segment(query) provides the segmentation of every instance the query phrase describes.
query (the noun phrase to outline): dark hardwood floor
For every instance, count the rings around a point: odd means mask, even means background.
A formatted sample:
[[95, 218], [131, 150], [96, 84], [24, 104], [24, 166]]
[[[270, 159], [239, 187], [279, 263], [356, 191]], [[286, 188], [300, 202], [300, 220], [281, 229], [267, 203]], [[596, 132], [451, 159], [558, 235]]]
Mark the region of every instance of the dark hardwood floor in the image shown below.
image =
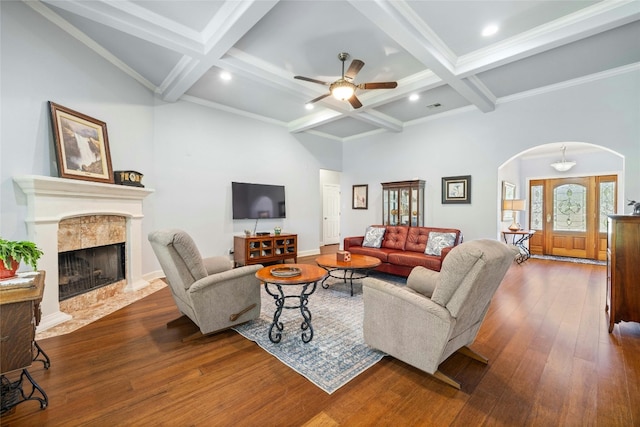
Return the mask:
[[[460, 392], [400, 361], [387, 357], [330, 396], [235, 331], [226, 331], [191, 343], [180, 342], [196, 329], [189, 323], [169, 330], [165, 325], [179, 314], [166, 288], [72, 333], [40, 341], [53, 362], [49, 371], [36, 364], [29, 371], [49, 395], [49, 407], [42, 411], [35, 402], [24, 403], [0, 420], [1, 426], [114, 426], [118, 425], [215, 426], [368, 426], [372, 425], [415, 426], [561, 426], [570, 425], [625, 426], [640, 425], [640, 323], [620, 323], [609, 335], [604, 311], [606, 267], [533, 259], [521, 265], [513, 264], [495, 297], [473, 348], [490, 359], [488, 367], [455, 353], [440, 369], [463, 384]], [[298, 262], [313, 262], [312, 256]]]

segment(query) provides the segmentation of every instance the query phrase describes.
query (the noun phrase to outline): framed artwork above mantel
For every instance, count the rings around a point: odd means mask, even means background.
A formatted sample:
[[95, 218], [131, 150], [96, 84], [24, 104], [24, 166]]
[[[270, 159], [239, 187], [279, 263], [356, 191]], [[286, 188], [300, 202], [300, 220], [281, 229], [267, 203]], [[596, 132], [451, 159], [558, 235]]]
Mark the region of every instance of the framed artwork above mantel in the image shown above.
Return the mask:
[[110, 154], [106, 123], [50, 101], [49, 101], [59, 177], [92, 181], [114, 184], [114, 179]]

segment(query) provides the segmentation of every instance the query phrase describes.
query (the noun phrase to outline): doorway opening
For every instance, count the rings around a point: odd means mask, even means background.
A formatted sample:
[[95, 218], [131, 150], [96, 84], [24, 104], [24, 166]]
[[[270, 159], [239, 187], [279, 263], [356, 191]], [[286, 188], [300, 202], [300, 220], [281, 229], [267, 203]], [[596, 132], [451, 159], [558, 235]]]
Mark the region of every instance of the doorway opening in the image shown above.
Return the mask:
[[[606, 219], [608, 214], [624, 211], [624, 192], [625, 160], [624, 156], [608, 148], [590, 143], [561, 141], [544, 144], [524, 150], [514, 155], [498, 167], [497, 208], [498, 239], [502, 239], [502, 230], [508, 229], [512, 222], [513, 214], [505, 215], [503, 199], [524, 199], [524, 212], [519, 212], [522, 229], [536, 231], [527, 244], [532, 254], [584, 258], [598, 260], [606, 260]], [[577, 163], [568, 171], [559, 172], [549, 165], [558, 160], [558, 154], [562, 146], [566, 146], [571, 160]], [[505, 183], [509, 183], [513, 189], [512, 194], [507, 198], [503, 188]]]

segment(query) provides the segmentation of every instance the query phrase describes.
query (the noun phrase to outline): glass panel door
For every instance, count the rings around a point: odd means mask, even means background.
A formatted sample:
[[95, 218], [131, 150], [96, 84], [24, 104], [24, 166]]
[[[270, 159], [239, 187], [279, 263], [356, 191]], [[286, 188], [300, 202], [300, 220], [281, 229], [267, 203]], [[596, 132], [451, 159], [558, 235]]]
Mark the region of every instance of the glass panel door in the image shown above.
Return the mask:
[[617, 175], [576, 178], [531, 180], [529, 184], [529, 228], [537, 232], [530, 240], [530, 249], [533, 254], [543, 254], [605, 260], [606, 256], [607, 215], [614, 213], [617, 202]]

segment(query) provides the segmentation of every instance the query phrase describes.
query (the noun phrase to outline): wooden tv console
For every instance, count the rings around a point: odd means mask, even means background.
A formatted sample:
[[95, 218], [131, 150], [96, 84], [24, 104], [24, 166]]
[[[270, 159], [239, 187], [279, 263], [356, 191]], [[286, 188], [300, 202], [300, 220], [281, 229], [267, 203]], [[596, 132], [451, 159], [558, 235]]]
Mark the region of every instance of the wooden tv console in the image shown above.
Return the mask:
[[297, 234], [282, 233], [278, 235], [273, 234], [260, 236], [256, 235], [250, 236], [234, 236], [234, 261], [237, 266], [278, 262], [279, 261], [283, 262], [287, 259], [292, 259], [297, 263]]

